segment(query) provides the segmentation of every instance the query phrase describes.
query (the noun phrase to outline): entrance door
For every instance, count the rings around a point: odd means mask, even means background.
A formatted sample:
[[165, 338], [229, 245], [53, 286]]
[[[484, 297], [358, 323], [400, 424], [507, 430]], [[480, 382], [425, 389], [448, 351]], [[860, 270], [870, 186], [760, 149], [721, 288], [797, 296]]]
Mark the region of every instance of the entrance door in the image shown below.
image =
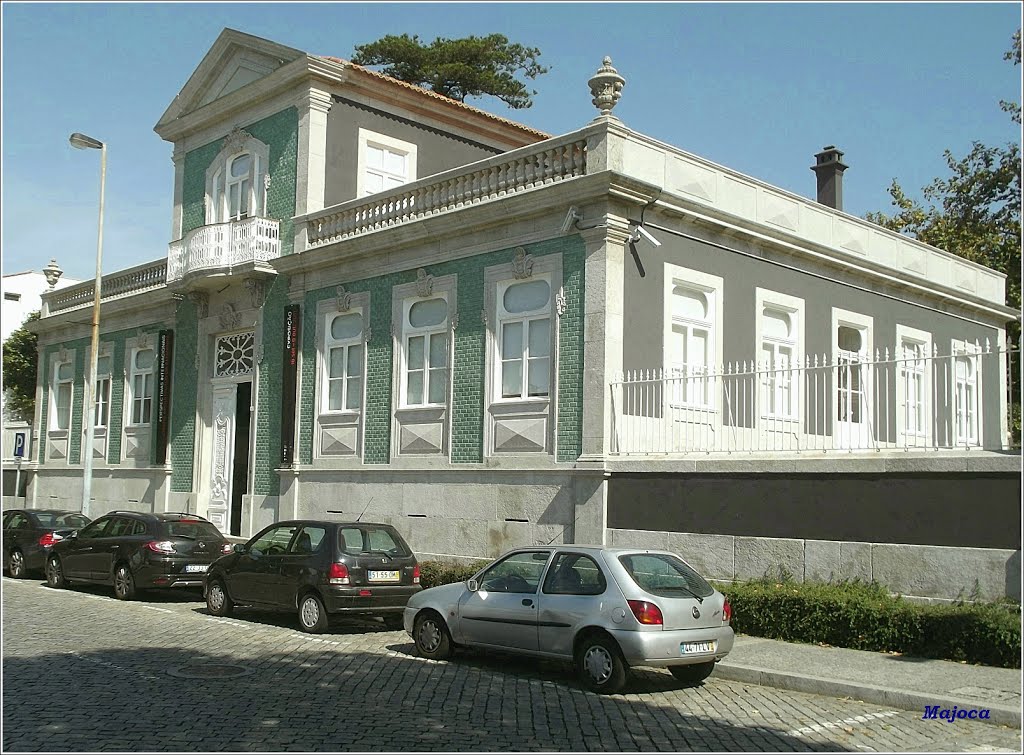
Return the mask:
[[208, 507], [208, 516], [211, 522], [223, 532], [238, 535], [241, 531], [242, 498], [248, 491], [252, 385], [249, 381], [219, 385], [213, 388], [213, 450], [209, 481], [210, 497]]

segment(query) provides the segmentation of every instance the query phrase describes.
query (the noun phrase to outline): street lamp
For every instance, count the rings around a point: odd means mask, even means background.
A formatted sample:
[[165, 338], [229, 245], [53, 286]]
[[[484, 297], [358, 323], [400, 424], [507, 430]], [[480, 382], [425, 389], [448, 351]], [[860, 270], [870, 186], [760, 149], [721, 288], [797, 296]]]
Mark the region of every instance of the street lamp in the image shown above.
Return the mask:
[[83, 491], [82, 514], [88, 517], [91, 493], [95, 415], [95, 381], [98, 361], [100, 305], [101, 299], [103, 225], [106, 163], [106, 146], [103, 142], [77, 132], [71, 135], [69, 139], [71, 146], [80, 149], [100, 149], [101, 155], [98, 233], [91, 332], [91, 350], [86, 389], [86, 433], [83, 469], [84, 476]]

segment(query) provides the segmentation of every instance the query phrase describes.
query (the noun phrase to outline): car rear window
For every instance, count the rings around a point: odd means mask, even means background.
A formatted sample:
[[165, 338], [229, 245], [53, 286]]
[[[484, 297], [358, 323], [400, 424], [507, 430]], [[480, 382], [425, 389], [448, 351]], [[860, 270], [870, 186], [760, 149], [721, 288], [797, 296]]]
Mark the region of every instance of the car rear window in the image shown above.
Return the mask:
[[82, 528], [90, 522], [89, 518], [80, 514], [72, 513], [42, 512], [37, 512], [36, 516], [42, 527], [59, 527]]
[[205, 538], [221, 538], [222, 536], [218, 529], [208, 521], [192, 519], [184, 519], [180, 520], [165, 520], [164, 527], [168, 536], [178, 536], [196, 539]]
[[637, 553], [619, 556], [619, 561], [636, 584], [647, 592], [658, 596], [673, 597], [692, 594], [703, 598], [713, 594], [713, 588], [696, 572], [680, 559], [670, 554]]
[[339, 528], [339, 549], [346, 554], [357, 555], [365, 553], [384, 553], [390, 556], [407, 556], [411, 555], [409, 548], [398, 533], [388, 528], [368, 526], [346, 527]]

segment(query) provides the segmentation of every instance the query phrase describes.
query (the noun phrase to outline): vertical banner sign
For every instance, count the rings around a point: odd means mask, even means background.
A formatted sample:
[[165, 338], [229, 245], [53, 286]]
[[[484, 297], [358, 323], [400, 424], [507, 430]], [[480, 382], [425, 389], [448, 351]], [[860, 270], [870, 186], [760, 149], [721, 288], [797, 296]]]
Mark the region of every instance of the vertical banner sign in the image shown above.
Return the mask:
[[294, 304], [285, 307], [283, 342], [283, 359], [281, 409], [282, 413], [281, 428], [281, 462], [286, 465], [290, 465], [294, 462], [295, 450], [295, 425], [297, 374], [299, 349], [300, 305]]
[[173, 330], [161, 330], [158, 336], [157, 370], [155, 463], [163, 465], [166, 461], [170, 419], [171, 401]]

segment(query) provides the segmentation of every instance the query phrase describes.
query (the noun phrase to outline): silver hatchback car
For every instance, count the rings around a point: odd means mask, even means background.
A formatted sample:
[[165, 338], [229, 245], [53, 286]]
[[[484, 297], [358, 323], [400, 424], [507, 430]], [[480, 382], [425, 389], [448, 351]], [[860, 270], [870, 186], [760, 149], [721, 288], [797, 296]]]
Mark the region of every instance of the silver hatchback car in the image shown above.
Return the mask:
[[448, 658], [457, 646], [470, 646], [573, 661], [583, 683], [593, 691], [613, 693], [625, 686], [630, 665], [665, 667], [679, 680], [694, 684], [706, 678], [734, 646], [730, 603], [679, 556], [669, 551], [567, 545], [526, 547], [507, 552], [465, 582], [433, 587], [410, 597], [404, 611], [404, 628], [413, 638], [420, 654], [430, 659]]

